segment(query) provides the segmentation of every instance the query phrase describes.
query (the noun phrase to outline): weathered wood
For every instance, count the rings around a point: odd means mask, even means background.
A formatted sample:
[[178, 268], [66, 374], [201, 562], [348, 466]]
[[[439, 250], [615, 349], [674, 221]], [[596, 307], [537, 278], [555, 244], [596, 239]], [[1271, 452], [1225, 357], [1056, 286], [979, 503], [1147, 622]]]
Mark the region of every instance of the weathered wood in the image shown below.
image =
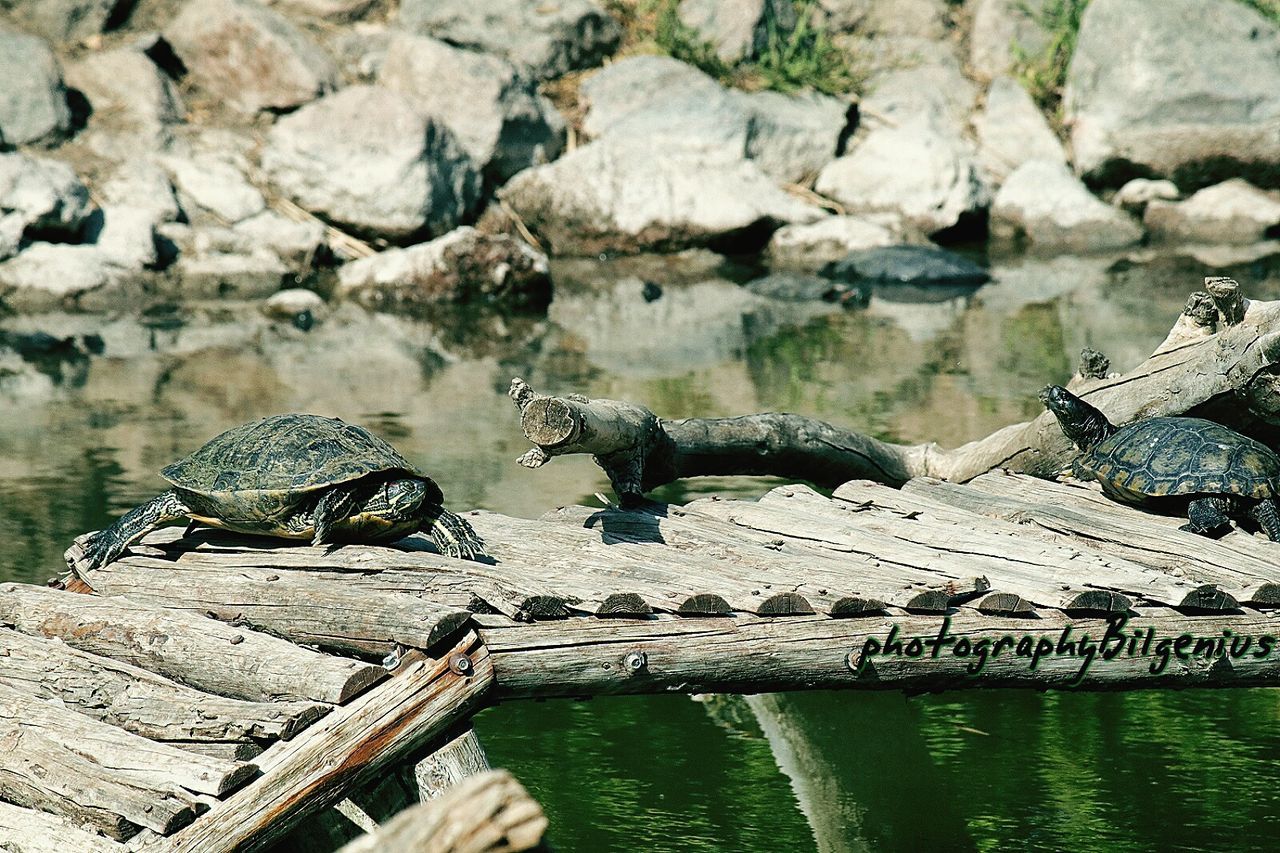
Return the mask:
[[[263, 849], [303, 818], [340, 800], [347, 790], [367, 782], [386, 768], [399, 763], [475, 711], [493, 683], [493, 672], [487, 651], [470, 630], [438, 660], [425, 658], [403, 661], [394, 677], [337, 709], [293, 740], [277, 744], [260, 759], [263, 776], [215, 806], [198, 822], [175, 836], [167, 853], [214, 853]], [[456, 674], [461, 659], [466, 659], [465, 675]]]
[[423, 853], [515, 853], [539, 848], [548, 823], [540, 807], [507, 771], [498, 770], [485, 772], [465, 780], [438, 799], [423, 803], [402, 813], [375, 833], [356, 840], [343, 847], [339, 853], [400, 853], [404, 851], [419, 851]]
[[238, 628], [186, 612], [175, 611], [122, 598], [104, 598], [18, 584], [0, 584], [0, 623], [28, 634], [59, 639], [80, 650], [133, 664], [207, 692], [255, 701], [283, 699], [310, 700], [341, 704], [387, 675], [382, 667], [320, 654], [245, 628]]
[[490, 769], [490, 764], [472, 726], [468, 723], [459, 729], [446, 735], [442, 744], [417, 763], [414, 769], [420, 797], [424, 801], [438, 798], [465, 779]]
[[[1085, 654], [1041, 655], [1033, 668], [1030, 655], [1041, 641], [1053, 650], [1069, 627], [1068, 641], [1079, 642], [1085, 634], [1096, 646], [1110, 624], [1099, 618], [1076, 618], [1049, 611], [1032, 618], [981, 615], [965, 609], [948, 618], [867, 616], [859, 619], [833, 619], [817, 616], [778, 620], [739, 614], [712, 620], [690, 620], [660, 615], [644, 622], [573, 619], [558, 623], [516, 624], [494, 616], [482, 619], [481, 634], [493, 660], [498, 698], [516, 698], [648, 693], [760, 692], [816, 688], [896, 689], [920, 691], [975, 687], [1009, 687], [1106, 689], [1199, 686], [1280, 686], [1280, 622], [1260, 613], [1190, 617], [1165, 609], [1138, 608], [1123, 626], [1123, 652], [1108, 660], [1097, 654], [1087, 667]], [[869, 657], [870, 665], [857, 675], [851, 665], [872, 639], [884, 646], [891, 631], [907, 647], [911, 638], [936, 639], [945, 623], [948, 637], [966, 640], [969, 655], [957, 656], [944, 649], [935, 659], [926, 645], [920, 656], [901, 654]], [[1231, 658], [1205, 657], [1205, 650], [1191, 655], [1196, 639], [1224, 643], [1224, 629], [1237, 638], [1251, 638], [1247, 655]], [[1025, 655], [1010, 647], [992, 655], [993, 645], [1008, 636], [1027, 646]], [[978, 673], [966, 671], [979, 659], [974, 651], [983, 640], [988, 659]], [[1191, 637], [1181, 660], [1172, 645], [1183, 633]], [[1154, 631], [1148, 651], [1141, 653], [1146, 631]], [[1167, 651], [1169, 659], [1158, 672], [1151, 671]], [[1267, 636], [1267, 653], [1259, 657], [1263, 635]], [[1132, 655], [1126, 650], [1132, 637], [1138, 637]], [[628, 655], [642, 664], [628, 667]]]
[[152, 740], [169, 742], [190, 750], [227, 757], [246, 758], [261, 751], [254, 741], [286, 740], [327, 713], [330, 705], [313, 702], [250, 702], [201, 692], [126, 663], [80, 651], [62, 642], [24, 634], [10, 629], [0, 629], [0, 683], [46, 699], [56, 700], [68, 708]]
[[126, 848], [117, 842], [86, 830], [67, 818], [21, 807], [0, 801], [0, 849], [14, 853], [111, 853], [125, 853]]
[[427, 649], [460, 630], [471, 615], [465, 610], [438, 604], [415, 595], [381, 589], [372, 584], [313, 573], [234, 565], [210, 565], [204, 561], [175, 561], [133, 555], [89, 573], [82, 579], [102, 595], [127, 595], [132, 599], [187, 610], [258, 629], [295, 642], [342, 652], [384, 655], [399, 645]]

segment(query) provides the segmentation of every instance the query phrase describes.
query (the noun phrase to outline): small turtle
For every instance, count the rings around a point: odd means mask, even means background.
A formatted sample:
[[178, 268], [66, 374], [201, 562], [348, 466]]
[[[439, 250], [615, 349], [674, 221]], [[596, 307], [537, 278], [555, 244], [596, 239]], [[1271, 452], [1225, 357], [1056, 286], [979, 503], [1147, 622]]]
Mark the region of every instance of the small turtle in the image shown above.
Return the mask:
[[1264, 445], [1210, 420], [1182, 417], [1153, 417], [1120, 427], [1111, 424], [1101, 412], [1061, 386], [1049, 385], [1040, 394], [1040, 399], [1056, 417], [1064, 433], [1083, 454], [1074, 463], [1077, 475], [1098, 480], [1106, 496], [1126, 504], [1185, 507], [1190, 521], [1180, 529], [1210, 537], [1228, 525], [1231, 517], [1246, 515], [1254, 520], [1271, 540], [1280, 542], [1280, 512], [1276, 500], [1280, 490], [1280, 456]]
[[132, 510], [107, 528], [83, 539], [67, 555], [73, 570], [90, 571], [112, 562], [134, 541], [155, 528], [180, 519], [246, 533], [309, 540], [314, 544], [337, 542], [392, 542], [419, 530], [427, 532], [441, 552], [468, 559], [484, 553], [482, 541], [466, 521], [442, 507], [443, 495], [437, 484], [385, 442], [360, 426], [310, 414], [283, 414], [244, 424], [218, 435], [189, 456], [166, 467], [160, 474], [175, 487]]

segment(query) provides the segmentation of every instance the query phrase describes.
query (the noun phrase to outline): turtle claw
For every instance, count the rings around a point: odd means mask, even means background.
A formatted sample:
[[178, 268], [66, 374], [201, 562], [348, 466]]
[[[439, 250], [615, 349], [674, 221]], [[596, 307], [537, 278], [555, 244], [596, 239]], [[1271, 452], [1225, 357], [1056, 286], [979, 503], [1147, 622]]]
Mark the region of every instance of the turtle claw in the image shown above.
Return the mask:
[[81, 578], [118, 557], [123, 548], [113, 548], [111, 543], [107, 542], [101, 530], [79, 535], [64, 553], [64, 559], [69, 569], [74, 576]]

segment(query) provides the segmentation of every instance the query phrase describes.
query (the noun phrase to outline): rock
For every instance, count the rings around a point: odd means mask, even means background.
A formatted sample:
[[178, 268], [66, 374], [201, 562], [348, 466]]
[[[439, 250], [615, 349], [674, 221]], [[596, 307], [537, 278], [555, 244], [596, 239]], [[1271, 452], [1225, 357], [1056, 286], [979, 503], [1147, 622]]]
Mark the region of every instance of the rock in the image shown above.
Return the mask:
[[1047, 0], [977, 0], [973, 12], [973, 20], [969, 37], [969, 66], [979, 80], [993, 80], [1014, 70], [1016, 51], [1033, 58], [1039, 56], [1048, 44], [1049, 36], [1036, 20]]
[[0, 214], [14, 213], [21, 217], [27, 236], [53, 236], [65, 238], [76, 238], [92, 210], [88, 190], [70, 167], [59, 161], [16, 153], [0, 153]]
[[256, 248], [267, 248], [294, 268], [302, 268], [310, 265], [314, 260], [317, 252], [327, 242], [324, 225], [314, 220], [298, 222], [271, 210], [266, 210], [236, 224], [232, 230], [239, 240], [237, 245], [240, 251], [250, 252]]
[[178, 189], [198, 206], [213, 213], [228, 223], [235, 223], [261, 212], [267, 206], [262, 193], [248, 181], [236, 156], [228, 152], [205, 151], [186, 155], [165, 156], [162, 161], [169, 170]]
[[993, 81], [988, 91], [984, 109], [975, 115], [974, 123], [978, 141], [978, 159], [989, 184], [997, 187], [1019, 166], [1030, 160], [1043, 160], [1067, 163], [1067, 157], [1062, 145], [1049, 126], [1043, 114], [1020, 84], [1011, 77], [1001, 76]]
[[54, 42], [80, 41], [101, 33], [110, 28], [121, 26], [131, 11], [135, 0], [16, 0], [3, 6], [12, 6], [9, 15], [26, 29]]
[[906, 37], [931, 40], [941, 40], [947, 37], [947, 0], [872, 0], [867, 6], [867, 13], [862, 23], [864, 28], [880, 39]]
[[1280, 160], [1280, 28], [1237, 0], [1167, 0], [1156, 5], [1142, 0], [1095, 0], [1085, 10], [1064, 93], [1064, 118], [1069, 127], [1077, 172], [1114, 185], [1138, 172], [1173, 178], [1179, 186], [1202, 186], [1215, 178], [1238, 176], [1245, 167], [1274, 171]]
[[17, 254], [20, 248], [25, 227], [24, 219], [19, 213], [11, 212], [0, 215], [0, 261], [4, 261]]
[[1139, 242], [1144, 234], [1141, 227], [1127, 215], [1097, 198], [1074, 176], [1066, 165], [1058, 162], [1033, 160], [1023, 164], [1006, 181], [997, 194], [991, 208], [990, 225], [993, 236], [1008, 239], [1026, 238], [1029, 242], [1043, 248], [1074, 251], [1098, 251], [1129, 246]]
[[1136, 178], [1123, 185], [1112, 198], [1112, 204], [1134, 215], [1141, 216], [1150, 202], [1155, 200], [1172, 201], [1180, 199], [1180, 193], [1173, 181]]
[[449, 128], [474, 161], [500, 184], [522, 169], [554, 160], [559, 155], [565, 136], [565, 122], [551, 102], [537, 92], [536, 84], [503, 59], [457, 48], [436, 39], [401, 33], [392, 38], [379, 74], [379, 83], [408, 97], [417, 106]]
[[124, 271], [111, 263], [104, 253], [96, 246], [35, 242], [15, 257], [0, 264], [0, 296], [8, 307], [23, 312], [34, 312], [64, 305], [89, 292], [103, 287], [117, 280]]
[[106, 204], [100, 210], [86, 235], [87, 239], [99, 249], [105, 259], [115, 265], [128, 270], [138, 270], [156, 265], [158, 258], [156, 244], [156, 223], [154, 209], [111, 204]]
[[784, 34], [794, 30], [797, 22], [795, 6], [788, 0], [681, 0], [678, 6], [679, 20], [694, 31], [698, 37], [710, 43], [719, 57], [726, 62], [733, 63], [755, 56], [767, 47], [771, 24]]
[[372, 308], [413, 308], [439, 303], [493, 302], [520, 307], [545, 306], [551, 296], [547, 258], [524, 243], [504, 234], [486, 234], [465, 225], [433, 241], [401, 249], [393, 249], [346, 264], [340, 269], [338, 293]]
[[753, 162], [710, 160], [686, 152], [658, 150], [615, 140], [600, 140], [578, 148], [550, 164], [523, 171], [498, 192], [530, 228], [547, 240], [555, 254], [594, 254], [608, 251], [628, 253], [652, 250], [668, 250], [735, 240], [759, 240], [760, 230], [795, 222], [810, 222], [822, 217], [824, 213], [779, 189]]
[[986, 270], [964, 257], [934, 246], [892, 246], [855, 251], [824, 268], [821, 274], [828, 278], [850, 282], [878, 282], [900, 284], [969, 286], [981, 285], [990, 279]]
[[90, 53], [67, 67], [66, 81], [86, 96], [92, 108], [91, 125], [108, 124], [113, 131], [149, 134], [158, 144], [168, 140], [163, 136], [165, 126], [181, 122], [186, 112], [175, 86], [142, 50], [122, 48], [98, 53]]
[[746, 154], [766, 173], [781, 181], [800, 182], [810, 179], [837, 155], [851, 121], [852, 106], [845, 100], [816, 93], [786, 94], [770, 91], [738, 95], [745, 103], [749, 121]]
[[5, 81], [0, 87], [0, 131], [8, 145], [51, 144], [65, 136], [71, 124], [71, 116], [59, 65], [48, 45], [37, 37], [0, 27], [0, 80]]
[[278, 7], [286, 12], [315, 17], [337, 22], [348, 22], [360, 19], [374, 7], [378, 0], [265, 0], [266, 5]]
[[866, 284], [852, 285], [848, 282], [835, 280], [823, 276], [799, 274], [790, 272], [776, 272], [765, 277], [749, 282], [743, 287], [758, 296], [789, 302], [810, 302], [823, 301], [850, 307], [865, 307], [870, 300], [871, 288]]
[[815, 11], [818, 21], [829, 33], [842, 34], [865, 28], [865, 24], [875, 0], [817, 0]]
[[1199, 191], [1183, 201], [1175, 203], [1153, 199], [1146, 207], [1144, 223], [1153, 235], [1166, 239], [1231, 244], [1252, 243], [1267, 239], [1280, 238], [1280, 194], [1264, 192], [1242, 179], [1232, 179]]
[[176, 221], [182, 213], [169, 178], [164, 169], [154, 161], [142, 158], [134, 158], [123, 162], [101, 186], [102, 198], [108, 203], [151, 210], [154, 224]]
[[[864, 216], [847, 215], [827, 217], [810, 224], [787, 225], [777, 230], [770, 239], [768, 250], [770, 259], [774, 264], [810, 268], [816, 268], [845, 257], [851, 251], [894, 245], [908, 241], [907, 236], [913, 231], [892, 215], [869, 214]], [[923, 235], [913, 234], [913, 242], [923, 242]]]
[[165, 31], [165, 37], [203, 91], [249, 114], [262, 110], [286, 110], [305, 104], [334, 87], [338, 75], [334, 62], [305, 33], [280, 14], [252, 0], [189, 0]]
[[180, 292], [184, 298], [197, 299], [223, 298], [256, 299], [265, 297], [279, 290], [290, 272], [274, 253], [264, 248], [248, 253], [181, 253], [173, 269], [178, 279]]
[[590, 0], [557, 0], [553, 3], [515, 2], [508, 0], [401, 0], [398, 24], [407, 31], [435, 37], [456, 45], [504, 57], [536, 79], [543, 80], [561, 76], [569, 71], [596, 66], [617, 48], [621, 40], [621, 29], [612, 17]]
[[419, 112], [405, 96], [379, 86], [350, 86], [279, 120], [269, 133], [261, 164], [276, 187], [306, 209], [363, 233], [402, 239], [426, 231], [435, 234], [447, 232], [472, 211], [479, 198], [480, 178], [469, 158], [445, 126]]
[[297, 323], [300, 317], [307, 317], [313, 322], [327, 313], [327, 307], [322, 297], [313, 291], [301, 288], [289, 288], [273, 294], [262, 303], [262, 312], [272, 319]]

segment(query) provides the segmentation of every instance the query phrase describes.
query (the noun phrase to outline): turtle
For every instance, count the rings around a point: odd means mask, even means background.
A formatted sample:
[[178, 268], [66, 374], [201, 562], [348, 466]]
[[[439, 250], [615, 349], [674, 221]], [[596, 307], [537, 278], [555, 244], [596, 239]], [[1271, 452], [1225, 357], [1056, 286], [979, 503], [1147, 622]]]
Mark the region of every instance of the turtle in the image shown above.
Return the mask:
[[440, 551], [455, 557], [472, 559], [485, 556], [483, 542], [465, 520], [443, 508], [443, 493], [437, 484], [387, 443], [360, 426], [317, 415], [295, 413], [270, 416], [229, 429], [160, 473], [174, 487], [135, 508], [108, 527], [78, 541], [80, 555], [67, 551], [72, 571], [92, 571], [115, 560], [134, 541], [158, 527], [187, 517], [193, 527], [204, 525], [245, 533], [308, 540], [315, 544], [347, 542], [382, 543], [395, 541], [419, 530], [426, 531]]
[[1081, 453], [1072, 466], [1078, 477], [1099, 481], [1105, 495], [1119, 502], [1156, 508], [1185, 509], [1189, 521], [1179, 529], [1210, 537], [1226, 531], [1232, 517], [1251, 517], [1271, 540], [1280, 542], [1280, 508], [1276, 505], [1280, 487], [1280, 456], [1261, 443], [1213, 421], [1189, 417], [1149, 417], [1117, 428], [1103, 413], [1063, 387], [1051, 384], [1041, 391], [1040, 398]]

